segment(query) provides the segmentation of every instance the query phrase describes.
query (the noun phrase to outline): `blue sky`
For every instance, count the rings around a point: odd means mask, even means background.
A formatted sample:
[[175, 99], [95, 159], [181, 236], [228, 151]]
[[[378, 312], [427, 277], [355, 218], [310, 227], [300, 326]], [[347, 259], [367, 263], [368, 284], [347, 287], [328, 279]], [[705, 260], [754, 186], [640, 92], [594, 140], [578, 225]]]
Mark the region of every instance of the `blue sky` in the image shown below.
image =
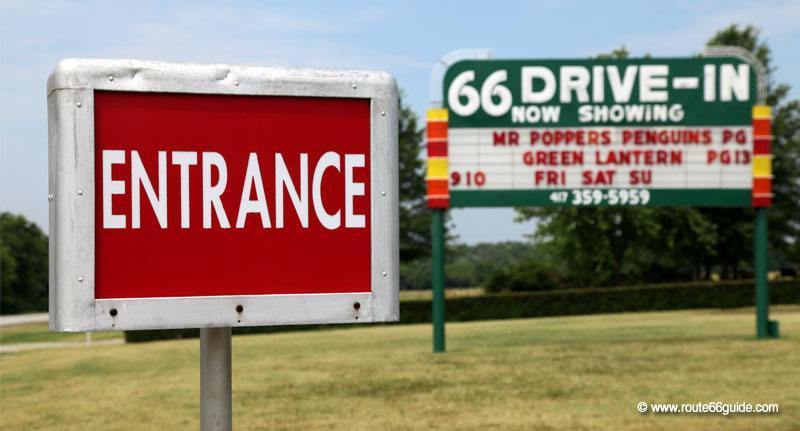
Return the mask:
[[[773, 50], [776, 81], [792, 84], [795, 99], [800, 93], [800, 3], [796, 1], [624, 1], [452, 2], [412, 1], [377, 3], [356, 2], [176, 1], [91, 1], [83, 2], [2, 0], [0, 8], [0, 209], [25, 214], [47, 229], [47, 133], [45, 88], [47, 75], [61, 58], [73, 57], [126, 58], [279, 66], [384, 69], [392, 73], [405, 93], [405, 99], [420, 116], [428, 106], [431, 68], [441, 56], [456, 48], [492, 48], [495, 58], [584, 58], [625, 45], [633, 55], [682, 56], [697, 54], [714, 31], [732, 23], [757, 25]], [[534, 230], [533, 224], [514, 223], [512, 209], [473, 209], [452, 211], [456, 234], [466, 243], [519, 239]]]

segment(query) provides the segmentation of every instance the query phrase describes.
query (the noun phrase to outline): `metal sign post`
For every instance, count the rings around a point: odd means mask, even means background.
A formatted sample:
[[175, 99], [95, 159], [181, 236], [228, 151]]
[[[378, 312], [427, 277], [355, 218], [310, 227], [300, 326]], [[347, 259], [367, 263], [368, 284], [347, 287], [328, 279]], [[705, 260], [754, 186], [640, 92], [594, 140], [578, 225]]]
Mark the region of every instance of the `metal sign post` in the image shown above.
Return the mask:
[[[756, 338], [761, 339], [779, 337], [779, 329], [778, 322], [769, 319], [768, 251], [768, 206], [755, 200], [767, 201], [771, 200], [773, 194], [762, 191], [758, 195], [754, 189], [754, 203], [760, 203], [755, 207], [754, 226], [754, 272], [756, 315]], [[764, 105], [765, 101], [763, 91], [759, 96], [759, 104], [753, 108], [753, 116], [754, 164], [753, 168], [754, 186], [761, 182], [772, 182], [771, 157], [770, 152], [773, 138], [772, 133], [772, 115], [770, 106]]]
[[445, 265], [444, 258], [444, 226], [445, 210], [441, 209], [433, 210], [432, 217], [432, 267], [433, 289], [432, 296], [433, 332], [433, 352], [445, 352], [445, 303], [444, 270]]
[[432, 263], [432, 296], [433, 352], [445, 352], [445, 326], [444, 259], [445, 237], [444, 221], [447, 206], [449, 208], [447, 152], [447, 111], [442, 109], [431, 109], [427, 114], [427, 144], [428, 166], [426, 177], [428, 206], [433, 209], [431, 221]]
[[201, 431], [230, 431], [232, 427], [232, 359], [231, 327], [222, 327], [220, 328], [200, 328], [200, 347], [201, 351], [200, 362], [201, 392]]
[[758, 339], [779, 338], [779, 322], [769, 319], [769, 295], [768, 272], [768, 229], [767, 208], [756, 208], [755, 212], [754, 229], [754, 264], [756, 315], [756, 335]]

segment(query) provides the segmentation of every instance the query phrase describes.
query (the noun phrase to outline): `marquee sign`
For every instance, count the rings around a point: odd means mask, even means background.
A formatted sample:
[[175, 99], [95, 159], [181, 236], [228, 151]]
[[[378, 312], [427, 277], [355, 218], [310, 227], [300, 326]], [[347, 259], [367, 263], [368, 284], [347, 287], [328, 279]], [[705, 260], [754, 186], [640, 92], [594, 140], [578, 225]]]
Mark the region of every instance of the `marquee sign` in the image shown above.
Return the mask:
[[769, 206], [771, 198], [771, 136], [769, 107], [757, 105], [759, 65], [735, 56], [716, 57], [608, 60], [463, 60], [451, 65], [444, 74], [443, 108], [428, 112], [428, 199], [430, 207], [497, 206], [529, 205], [536, 206], [636, 205]]
[[47, 85], [50, 121], [50, 287], [51, 327], [69, 331], [389, 321], [398, 319], [397, 97], [394, 79], [380, 72], [346, 72], [123, 61], [65, 60], [55, 69]]

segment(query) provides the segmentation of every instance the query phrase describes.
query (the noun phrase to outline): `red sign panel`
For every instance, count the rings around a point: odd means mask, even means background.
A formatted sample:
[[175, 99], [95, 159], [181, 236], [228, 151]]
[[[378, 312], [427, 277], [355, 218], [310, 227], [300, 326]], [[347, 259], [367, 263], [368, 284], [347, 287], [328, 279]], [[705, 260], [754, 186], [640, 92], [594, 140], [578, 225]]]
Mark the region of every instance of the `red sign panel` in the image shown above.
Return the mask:
[[371, 261], [370, 238], [370, 99], [176, 94], [96, 91], [94, 95], [95, 183], [95, 299], [166, 297], [370, 292]]

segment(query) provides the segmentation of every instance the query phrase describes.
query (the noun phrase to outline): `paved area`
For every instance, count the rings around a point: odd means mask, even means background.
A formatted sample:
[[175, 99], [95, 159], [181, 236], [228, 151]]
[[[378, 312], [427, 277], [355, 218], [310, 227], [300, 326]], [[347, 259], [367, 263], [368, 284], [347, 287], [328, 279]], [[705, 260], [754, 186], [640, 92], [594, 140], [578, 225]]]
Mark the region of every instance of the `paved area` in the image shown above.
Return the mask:
[[7, 315], [0, 316], [0, 327], [7, 326], [11, 326], [34, 323], [41, 323], [48, 322], [48, 313], [35, 313], [31, 314]]
[[52, 342], [30, 343], [24, 343], [0, 345], [0, 354], [11, 353], [34, 350], [74, 347], [89, 347], [103, 345], [119, 345], [124, 344], [124, 339], [114, 339], [110, 340], [106, 340], [92, 341], [91, 343], [79, 342]]

